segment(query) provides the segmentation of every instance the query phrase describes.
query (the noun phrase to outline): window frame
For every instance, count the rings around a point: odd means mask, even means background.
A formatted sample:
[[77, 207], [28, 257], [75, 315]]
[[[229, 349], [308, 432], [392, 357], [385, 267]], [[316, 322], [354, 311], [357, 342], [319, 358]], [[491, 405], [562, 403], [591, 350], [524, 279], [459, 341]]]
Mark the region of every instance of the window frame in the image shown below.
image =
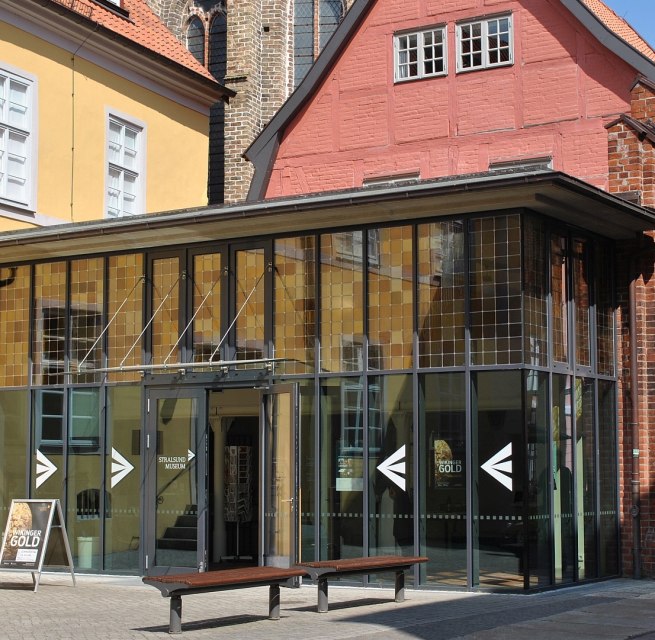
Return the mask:
[[[393, 37], [394, 63], [394, 83], [400, 83], [419, 80], [426, 78], [441, 77], [448, 75], [448, 32], [447, 25], [440, 24], [418, 30], [406, 31], [395, 33]], [[417, 57], [416, 62], [417, 74], [404, 77], [400, 77], [400, 71], [401, 65], [411, 66], [411, 62], [401, 63], [400, 58], [401, 51], [400, 42], [402, 38], [408, 38], [415, 35], [417, 39], [416, 46]], [[425, 34], [435, 34], [440, 32], [442, 40], [440, 44], [442, 48], [443, 55], [439, 58], [434, 57], [430, 59], [433, 64], [440, 60], [442, 63], [442, 70], [429, 73], [424, 72], [426, 60], [424, 56], [426, 46], [431, 47], [436, 47], [434, 43], [425, 45]], [[407, 51], [411, 49], [402, 49], [402, 51]]]
[[[9, 154], [9, 146], [5, 141], [0, 142], [0, 210], [8, 209], [23, 212], [28, 212], [33, 215], [36, 211], [37, 177], [37, 152], [38, 122], [37, 118], [38, 96], [38, 85], [36, 77], [12, 66], [0, 63], [0, 74], [7, 86], [7, 93], [3, 95], [3, 100], [0, 104], [0, 138], [8, 139], [12, 133], [25, 139], [24, 174], [25, 185], [23, 197], [16, 198], [8, 195], [6, 187], [7, 165], [6, 158]], [[9, 116], [9, 87], [12, 82], [26, 86], [25, 111], [25, 120], [22, 127], [11, 123]]]
[[[146, 177], [145, 173], [146, 127], [145, 123], [117, 111], [107, 109], [105, 120], [105, 178], [104, 201], [104, 219], [111, 219], [129, 217], [146, 213]], [[129, 166], [125, 163], [124, 150], [124, 132], [121, 136], [121, 156], [120, 163], [113, 161], [110, 157], [111, 123], [133, 130], [136, 134], [135, 155], [136, 160], [134, 166]], [[134, 176], [134, 211], [126, 213], [123, 205], [124, 183], [124, 177], [127, 173]], [[120, 187], [118, 191], [121, 205], [117, 215], [110, 215], [111, 202], [110, 191], [112, 187], [111, 173], [112, 170], [120, 173]]]
[[[502, 14], [490, 17], [463, 20], [463, 21], [456, 23], [456, 49], [457, 53], [456, 66], [457, 73], [463, 73], [485, 69], [510, 66], [514, 64], [514, 32], [513, 15], [511, 14]], [[509, 59], [505, 61], [490, 62], [489, 31], [489, 25], [492, 23], [499, 23], [503, 20], [508, 20], [508, 45]], [[481, 25], [481, 34], [480, 32], [481, 46], [480, 52], [481, 58], [481, 64], [472, 66], [464, 66], [463, 61], [462, 40], [463, 42], [462, 30], [466, 27], [470, 27], [477, 24]]]

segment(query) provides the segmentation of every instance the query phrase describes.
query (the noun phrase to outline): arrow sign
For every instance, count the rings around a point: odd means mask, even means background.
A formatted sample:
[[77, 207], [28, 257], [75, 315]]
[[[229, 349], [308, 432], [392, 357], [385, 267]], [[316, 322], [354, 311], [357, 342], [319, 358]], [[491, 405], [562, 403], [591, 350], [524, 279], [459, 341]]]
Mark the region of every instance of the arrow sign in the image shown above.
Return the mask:
[[127, 460], [117, 451], [112, 446], [111, 488], [113, 488], [127, 475], [134, 469], [133, 465]]
[[188, 448], [188, 453], [187, 462], [191, 462], [195, 457], [195, 453], [194, 453], [189, 449]]
[[37, 463], [36, 468], [36, 478], [35, 485], [37, 489], [57, 471], [57, 467], [38, 449], [36, 452]]
[[509, 490], [512, 491], [513, 485], [512, 476], [512, 460], [506, 458], [511, 458], [512, 452], [512, 444], [511, 442], [501, 450], [492, 456], [488, 461], [481, 465], [480, 467]]
[[381, 472], [404, 491], [405, 491], [406, 482], [404, 476], [406, 472], [406, 464], [404, 460], [405, 454], [405, 445], [404, 445], [399, 449], [386, 460], [381, 463], [377, 468]]

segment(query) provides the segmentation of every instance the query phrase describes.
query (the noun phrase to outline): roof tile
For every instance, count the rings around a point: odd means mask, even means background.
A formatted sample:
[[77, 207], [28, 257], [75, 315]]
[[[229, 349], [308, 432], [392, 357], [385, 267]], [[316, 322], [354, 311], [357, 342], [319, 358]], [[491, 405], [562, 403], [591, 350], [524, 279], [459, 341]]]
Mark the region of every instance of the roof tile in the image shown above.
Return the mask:
[[636, 31], [630, 24], [620, 17], [601, 0], [580, 0], [584, 5], [609, 29], [631, 46], [649, 59], [655, 62], [655, 51]]
[[146, 0], [122, 0], [122, 7], [128, 13], [128, 17], [124, 17], [117, 12], [93, 0], [48, 0], [52, 2], [61, 5], [103, 27], [179, 64], [196, 73], [208, 79], [214, 79], [207, 69], [202, 66], [147, 5]]

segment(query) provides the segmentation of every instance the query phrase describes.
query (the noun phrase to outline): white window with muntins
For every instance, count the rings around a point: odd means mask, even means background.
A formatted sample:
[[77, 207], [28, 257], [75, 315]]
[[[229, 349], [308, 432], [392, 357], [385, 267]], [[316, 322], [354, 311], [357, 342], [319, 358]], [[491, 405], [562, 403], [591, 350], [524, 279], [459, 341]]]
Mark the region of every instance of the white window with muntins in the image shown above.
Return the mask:
[[395, 67], [394, 80], [398, 82], [442, 75], [447, 75], [447, 57], [446, 28], [444, 26], [422, 31], [394, 35], [394, 47]]
[[509, 65], [513, 64], [513, 32], [511, 15], [457, 24], [457, 68], [458, 72]]
[[16, 72], [0, 68], [0, 202], [16, 207], [33, 211], [35, 206], [34, 172], [35, 174], [34, 142], [35, 120], [34, 95], [35, 81]]
[[113, 218], [136, 215], [144, 212], [143, 184], [143, 140], [144, 132], [143, 127], [109, 114], [107, 136], [107, 178], [106, 201], [106, 217]]

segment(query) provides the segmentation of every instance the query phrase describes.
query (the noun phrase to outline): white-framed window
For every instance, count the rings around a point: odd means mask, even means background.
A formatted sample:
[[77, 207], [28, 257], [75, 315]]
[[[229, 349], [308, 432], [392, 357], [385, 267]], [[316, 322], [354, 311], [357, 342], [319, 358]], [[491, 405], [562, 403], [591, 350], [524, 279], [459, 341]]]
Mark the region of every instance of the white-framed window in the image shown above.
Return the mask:
[[35, 207], [35, 190], [34, 179], [35, 169], [34, 138], [36, 125], [35, 116], [35, 80], [16, 71], [0, 68], [0, 202], [13, 206], [33, 211]]
[[513, 32], [511, 15], [466, 22], [457, 25], [457, 49], [458, 53], [457, 66], [457, 72], [509, 65], [513, 63]]
[[144, 133], [143, 126], [130, 122], [111, 113], [108, 118], [107, 133], [107, 177], [106, 200], [106, 217], [114, 218], [140, 214], [144, 212], [143, 184], [143, 139]]
[[445, 25], [417, 32], [398, 34], [394, 36], [394, 80], [397, 82], [447, 74], [447, 54], [446, 31]]

